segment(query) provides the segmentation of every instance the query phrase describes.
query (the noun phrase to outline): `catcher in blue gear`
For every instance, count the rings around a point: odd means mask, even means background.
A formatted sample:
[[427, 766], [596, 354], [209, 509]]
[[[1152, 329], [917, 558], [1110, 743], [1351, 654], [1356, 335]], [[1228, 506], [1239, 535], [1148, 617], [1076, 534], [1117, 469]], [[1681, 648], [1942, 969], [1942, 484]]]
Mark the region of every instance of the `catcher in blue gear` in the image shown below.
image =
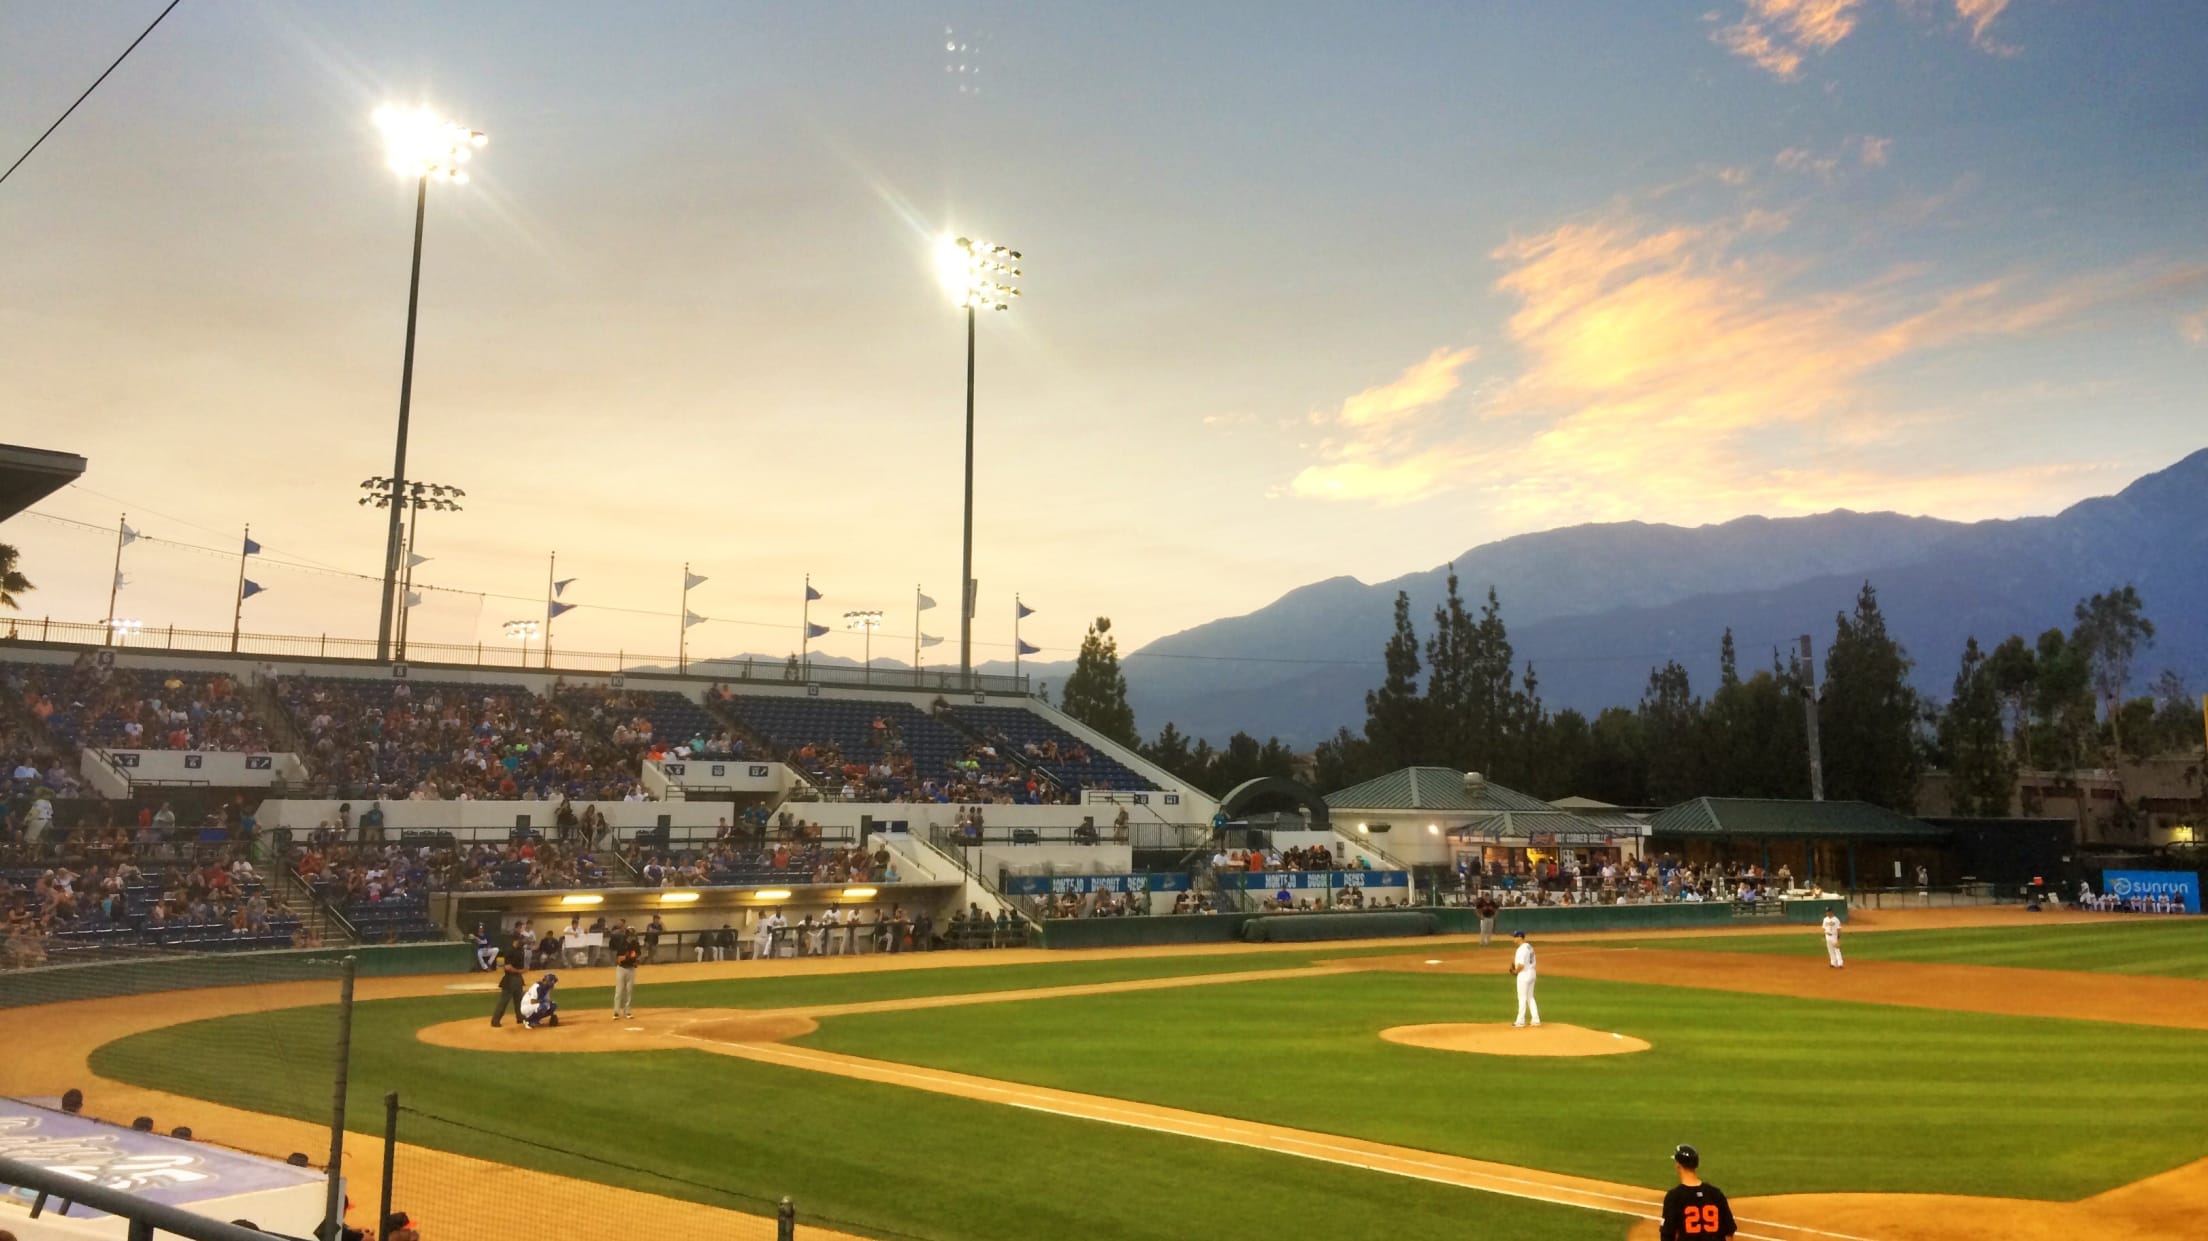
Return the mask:
[[558, 1026], [557, 1004], [551, 996], [558, 979], [555, 973], [547, 973], [525, 992], [520, 1007], [520, 1014], [524, 1027]]

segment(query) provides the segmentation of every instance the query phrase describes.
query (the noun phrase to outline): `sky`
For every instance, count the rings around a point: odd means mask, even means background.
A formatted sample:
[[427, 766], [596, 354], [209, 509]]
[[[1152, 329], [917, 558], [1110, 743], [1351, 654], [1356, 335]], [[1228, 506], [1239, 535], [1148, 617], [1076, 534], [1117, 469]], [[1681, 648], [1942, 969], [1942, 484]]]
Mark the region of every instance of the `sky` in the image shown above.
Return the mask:
[[[361, 480], [391, 472], [415, 186], [386, 169], [373, 110], [418, 102], [490, 135], [467, 184], [430, 187], [407, 475], [465, 489], [464, 511], [423, 518], [414, 640], [503, 646], [502, 621], [541, 617], [551, 555], [565, 588], [560, 648], [672, 655], [688, 563], [693, 655], [794, 649], [807, 574], [829, 654], [861, 655], [843, 610], [881, 609], [873, 654], [910, 660], [919, 589], [930, 663], [956, 662], [965, 326], [935, 277], [939, 239], [962, 232], [1023, 250], [1022, 298], [978, 323], [975, 661], [1009, 657], [1015, 592], [1042, 658], [1069, 658], [1090, 618], [1109, 614], [1125, 649], [1341, 573], [1381, 581], [1513, 534], [1591, 521], [1702, 523], [1850, 507], [1973, 519], [2051, 512], [2202, 448], [2208, 357], [2208, 25], [2198, 4], [2069, 0], [1624, 0], [1579, 4], [303, 4], [186, 0], [0, 191], [0, 440], [85, 454], [85, 478], [1, 530], [35, 584], [25, 616], [104, 618], [119, 515], [145, 536], [125, 550], [117, 613], [154, 627], [229, 628], [245, 525], [259, 544], [247, 632], [373, 637], [385, 524], [356, 503]], [[0, 0], [0, 153], [10, 161], [160, 12], [160, 0]]]

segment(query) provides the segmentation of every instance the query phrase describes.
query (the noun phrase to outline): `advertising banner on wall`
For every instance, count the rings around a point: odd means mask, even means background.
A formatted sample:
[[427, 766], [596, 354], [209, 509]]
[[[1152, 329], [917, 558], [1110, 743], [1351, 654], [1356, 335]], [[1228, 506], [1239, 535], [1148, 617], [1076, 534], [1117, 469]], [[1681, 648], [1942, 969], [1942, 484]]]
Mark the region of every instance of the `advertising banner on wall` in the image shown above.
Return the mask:
[[2195, 872], [2175, 871], [2151, 871], [2105, 870], [2103, 874], [2103, 891], [2121, 900], [2148, 899], [2166, 897], [2182, 904], [2185, 913], [2196, 914], [2201, 912], [2199, 876]]

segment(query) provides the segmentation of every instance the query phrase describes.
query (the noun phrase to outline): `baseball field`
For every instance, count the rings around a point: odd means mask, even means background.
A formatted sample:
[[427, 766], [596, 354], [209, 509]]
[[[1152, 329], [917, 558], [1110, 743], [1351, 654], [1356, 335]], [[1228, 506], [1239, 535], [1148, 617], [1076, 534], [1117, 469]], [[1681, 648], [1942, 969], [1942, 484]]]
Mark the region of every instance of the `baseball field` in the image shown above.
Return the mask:
[[[560, 1203], [554, 1236], [752, 1235], [740, 1210], [789, 1195], [817, 1234], [928, 1238], [1450, 1237], [1651, 1238], [1675, 1143], [1699, 1146], [1707, 1178], [1732, 1195], [1744, 1235], [1774, 1241], [2191, 1236], [2208, 1228], [2208, 921], [1983, 910], [1863, 913], [1847, 933], [1848, 968], [1829, 970], [1816, 931], [1560, 936], [1540, 941], [1542, 1028], [1513, 1030], [1507, 947], [1455, 939], [1067, 953], [1009, 952], [645, 967], [634, 1020], [610, 1018], [610, 971], [563, 971], [560, 1029], [489, 1028], [492, 986], [482, 977], [362, 979], [351, 1048], [354, 1195], [372, 1197], [387, 1090], [405, 1101], [396, 1196], [441, 1241], [482, 1234], [483, 1200]], [[37, 1095], [83, 1086], [97, 1115], [188, 1117], [202, 1138], [277, 1155], [327, 1146], [329, 1063], [297, 1049], [328, 993], [285, 983], [0, 1011], [0, 1094]]]

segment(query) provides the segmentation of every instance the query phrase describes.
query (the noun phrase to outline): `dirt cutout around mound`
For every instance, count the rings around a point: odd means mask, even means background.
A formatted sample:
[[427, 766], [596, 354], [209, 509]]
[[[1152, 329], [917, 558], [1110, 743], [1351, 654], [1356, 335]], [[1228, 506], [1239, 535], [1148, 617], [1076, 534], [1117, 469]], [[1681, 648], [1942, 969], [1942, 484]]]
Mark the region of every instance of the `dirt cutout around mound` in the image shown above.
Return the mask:
[[1580, 1057], [1628, 1054], [1649, 1050], [1652, 1044], [1640, 1038], [1560, 1023], [1521, 1027], [1506, 1023], [1446, 1023], [1384, 1028], [1378, 1036], [1385, 1041], [1431, 1050], [1512, 1057]]

